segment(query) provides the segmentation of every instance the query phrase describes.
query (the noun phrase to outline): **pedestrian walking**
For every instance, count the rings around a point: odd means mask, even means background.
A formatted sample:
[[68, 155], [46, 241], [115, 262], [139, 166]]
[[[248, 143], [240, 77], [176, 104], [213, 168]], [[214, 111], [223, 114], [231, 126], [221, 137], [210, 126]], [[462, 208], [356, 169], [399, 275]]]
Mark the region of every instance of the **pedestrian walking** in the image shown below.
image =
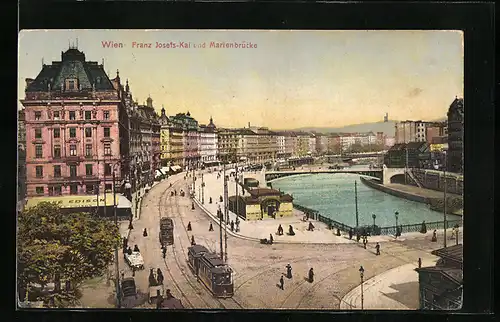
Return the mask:
[[157, 276], [158, 284], [163, 285], [163, 283], [164, 277], [160, 268], [158, 268], [157, 271]]
[[148, 235], [147, 230], [148, 229], [144, 228], [143, 233], [143, 237], [147, 237]]
[[167, 249], [166, 246], [162, 246], [162, 256], [164, 260], [166, 257], [166, 253]]
[[134, 246], [134, 250], [132, 251], [136, 252], [140, 252], [139, 248], [138, 248], [137, 244], [135, 245]]
[[422, 259], [420, 258], [418, 258], [418, 268], [421, 268], [422, 264]]
[[219, 201], [222, 202], [223, 202], [223, 197], [220, 195]]
[[310, 268], [308, 276], [308, 279], [309, 283], [313, 283], [314, 279], [314, 275], [313, 268]]
[[308, 229], [306, 230], [310, 231], [314, 231], [314, 226], [311, 221], [310, 223], [309, 221]]
[[287, 264], [286, 268], [287, 270], [287, 275], [286, 275], [288, 279], [291, 279], [292, 277], [292, 268], [290, 264]]
[[132, 250], [130, 246], [129, 246], [127, 250], [127, 254], [130, 255], [131, 255], [133, 251]]
[[153, 268], [150, 268], [150, 273], [148, 278], [149, 286], [156, 286], [157, 284], [157, 283], [156, 279], [154, 275], [154, 271]]
[[212, 197], [210, 197], [209, 200], [209, 204], [212, 204]]
[[128, 229], [131, 230], [135, 229], [134, 228], [131, 220], [129, 223]]
[[437, 233], [435, 229], [433, 232], [433, 233], [431, 241], [433, 242], [437, 242]]
[[349, 239], [351, 240], [353, 236], [353, 231], [351, 228], [349, 231]]
[[194, 238], [194, 235], [192, 235], [191, 240], [191, 244], [192, 246], [196, 245]]
[[210, 223], [209, 230], [209, 231], [213, 231], [214, 230], [213, 227], [212, 223]]
[[135, 266], [132, 266], [132, 277], [135, 277], [135, 273], [136, 269]]
[[272, 234], [270, 234], [270, 240], [269, 238], [270, 244], [272, 244], [274, 240]]
[[280, 278], [280, 287], [283, 291], [284, 289], [284, 283], [283, 274]]
[[283, 229], [281, 225], [282, 224], [279, 224], [277, 232], [279, 236], [283, 234]]
[[161, 295], [160, 290], [157, 290], [156, 299], [156, 309], [160, 309], [162, 306], [163, 299]]
[[337, 233], [336, 234], [337, 236], [341, 236], [341, 233], [339, 228], [337, 228]]
[[192, 222], [188, 222], [187, 229], [187, 231], [191, 231], [192, 230], [191, 223]]
[[366, 249], [367, 243], [367, 239], [366, 236], [363, 240], [363, 244], [365, 250]]
[[421, 225], [420, 233], [426, 234], [425, 233], [427, 232], [427, 228], [426, 225], [425, 220], [424, 220]]
[[360, 240], [360, 235], [361, 234], [357, 233], [356, 238], [357, 242], [361, 241]]
[[231, 231], [234, 231], [234, 221], [232, 220], [231, 219], [230, 226]]
[[171, 291], [172, 290], [168, 289], [166, 291], [166, 298], [169, 299], [174, 298], [172, 294], [171, 295]]
[[380, 255], [380, 246], [378, 242], [377, 242], [375, 247], [376, 249], [376, 255]]
[[194, 210], [195, 208], [194, 202], [192, 202], [192, 208], [190, 209]]

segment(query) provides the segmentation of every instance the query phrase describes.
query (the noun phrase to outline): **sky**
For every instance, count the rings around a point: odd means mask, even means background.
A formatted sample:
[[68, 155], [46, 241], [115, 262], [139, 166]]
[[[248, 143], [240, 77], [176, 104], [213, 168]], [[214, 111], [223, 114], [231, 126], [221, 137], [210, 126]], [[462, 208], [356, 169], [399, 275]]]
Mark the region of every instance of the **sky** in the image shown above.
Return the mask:
[[[78, 49], [84, 52], [88, 61], [104, 62], [104, 68], [110, 78], [114, 78], [118, 69], [122, 81], [128, 80], [134, 99], [142, 105], [150, 94], [158, 114], [164, 106], [168, 115], [188, 112], [203, 125], [212, 117], [217, 127], [265, 126], [274, 129], [291, 129], [305, 127], [340, 127], [348, 125], [382, 121], [386, 111], [391, 120], [433, 120], [445, 118], [448, 107], [456, 96], [463, 97], [463, 34], [459, 31], [316, 31], [192, 30], [25, 30], [19, 33], [19, 55], [18, 98], [24, 98], [25, 78], [35, 78], [41, 70], [42, 65], [61, 60], [61, 52], [78, 43]], [[211, 42], [241, 43], [250, 44], [252, 48], [211, 48]], [[103, 42], [122, 43], [122, 48], [104, 47]], [[158, 44], [175, 43], [178, 48], [156, 48]], [[151, 43], [151, 48], [137, 48], [134, 43]], [[190, 43], [191, 48], [179, 48]], [[205, 48], [194, 47], [204, 44]]]

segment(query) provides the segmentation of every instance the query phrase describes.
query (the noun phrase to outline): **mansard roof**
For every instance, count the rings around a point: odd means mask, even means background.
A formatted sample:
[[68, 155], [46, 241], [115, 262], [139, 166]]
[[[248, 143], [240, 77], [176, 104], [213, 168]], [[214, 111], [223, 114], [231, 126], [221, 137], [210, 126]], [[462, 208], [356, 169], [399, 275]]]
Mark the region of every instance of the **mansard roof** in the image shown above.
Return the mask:
[[81, 86], [81, 90], [92, 90], [92, 86], [95, 85], [95, 90], [100, 91], [113, 90], [114, 88], [112, 83], [104, 70], [103, 65], [100, 65], [96, 62], [85, 60], [85, 54], [77, 49], [71, 48], [61, 54], [61, 61], [53, 61], [51, 65], [43, 65], [42, 69], [36, 78], [26, 88], [25, 92], [45, 92], [49, 90], [50, 83], [50, 89], [55, 91], [60, 90], [61, 86], [66, 78], [74, 78], [78, 79], [79, 86]]

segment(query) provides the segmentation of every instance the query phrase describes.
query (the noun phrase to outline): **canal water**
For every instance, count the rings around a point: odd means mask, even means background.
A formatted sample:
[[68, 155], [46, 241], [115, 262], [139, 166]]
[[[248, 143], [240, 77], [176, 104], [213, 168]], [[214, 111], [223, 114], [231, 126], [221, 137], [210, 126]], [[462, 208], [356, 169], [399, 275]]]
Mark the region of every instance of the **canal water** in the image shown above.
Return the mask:
[[[316, 210], [322, 215], [353, 227], [356, 225], [354, 183], [357, 181], [359, 225], [373, 225], [372, 213], [376, 215], [375, 224], [381, 227], [396, 226], [395, 212], [399, 212], [398, 225], [413, 224], [418, 224], [424, 221], [428, 222], [443, 221], [442, 213], [430, 210], [428, 205], [396, 197], [368, 187], [360, 182], [360, 175], [336, 173], [337, 174], [308, 174], [282, 178], [272, 181], [273, 189], [279, 189], [284, 192], [290, 194], [294, 197], [294, 203]], [[447, 220], [459, 220], [460, 216], [447, 215]]]

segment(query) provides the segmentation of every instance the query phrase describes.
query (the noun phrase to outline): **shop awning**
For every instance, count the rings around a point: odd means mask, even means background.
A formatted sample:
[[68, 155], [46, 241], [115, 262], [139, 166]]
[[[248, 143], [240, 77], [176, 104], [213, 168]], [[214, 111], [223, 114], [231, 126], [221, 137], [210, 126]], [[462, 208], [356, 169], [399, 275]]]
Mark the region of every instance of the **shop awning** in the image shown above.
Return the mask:
[[163, 167], [160, 169], [163, 174], [168, 174], [169, 170], [170, 172], [170, 167]]
[[171, 169], [174, 171], [178, 171], [182, 169], [180, 166], [176, 165], [172, 166], [171, 165]]
[[[73, 196], [45, 197], [39, 197], [29, 198], [27, 202], [26, 207], [27, 208], [33, 207], [42, 202], [54, 202], [58, 204], [61, 208], [86, 208], [97, 207], [97, 197], [92, 195], [86, 196], [78, 196]], [[122, 195], [116, 193], [117, 208], [129, 208], [132, 206], [130, 201]], [[105, 205], [108, 206], [113, 206], [113, 197], [112, 193], [107, 194], [105, 199], [103, 194], [99, 198], [99, 206], [102, 207]]]
[[155, 177], [157, 178], [162, 176], [163, 174], [164, 173], [160, 170], [158, 169], [157, 168]]

